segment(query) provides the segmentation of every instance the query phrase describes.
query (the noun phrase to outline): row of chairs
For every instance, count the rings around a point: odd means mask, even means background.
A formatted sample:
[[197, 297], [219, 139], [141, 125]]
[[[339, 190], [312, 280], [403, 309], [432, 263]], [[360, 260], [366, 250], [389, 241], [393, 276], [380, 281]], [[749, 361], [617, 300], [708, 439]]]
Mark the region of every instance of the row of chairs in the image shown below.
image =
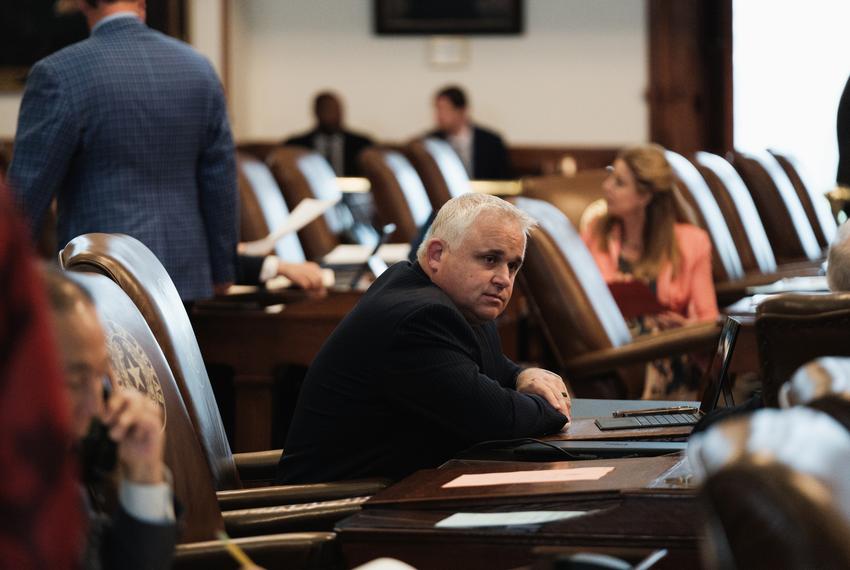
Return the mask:
[[269, 485], [283, 450], [238, 454], [231, 453], [207, 374], [189, 319], [174, 285], [152, 252], [132, 237], [120, 235], [90, 234], [73, 239], [61, 252], [60, 261], [67, 274], [91, 294], [106, 329], [111, 361], [119, 383], [132, 371], [134, 380], [129, 386], [138, 389], [141, 381], [148, 396], [160, 394], [166, 435], [166, 463], [172, 471], [175, 495], [185, 507], [184, 527], [178, 554], [178, 567], [229, 567], [230, 563], [213, 540], [216, 531], [224, 529], [233, 537], [245, 537], [241, 545], [273, 567], [283, 563], [289, 567], [336, 567], [339, 554], [332, 531], [334, 522], [357, 511], [367, 498], [387, 485], [383, 480], [365, 480], [312, 485]]

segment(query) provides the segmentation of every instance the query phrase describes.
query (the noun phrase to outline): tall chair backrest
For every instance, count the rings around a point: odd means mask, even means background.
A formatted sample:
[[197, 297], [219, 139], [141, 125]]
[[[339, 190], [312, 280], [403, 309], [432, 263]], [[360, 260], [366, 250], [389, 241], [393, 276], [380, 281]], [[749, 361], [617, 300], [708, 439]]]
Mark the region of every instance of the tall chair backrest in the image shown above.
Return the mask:
[[603, 169], [582, 170], [570, 177], [559, 175], [548, 175], [522, 178], [521, 183], [523, 196], [548, 202], [557, 207], [567, 218], [575, 228], [579, 228], [582, 217], [589, 205], [605, 197], [601, 185], [609, 173]]
[[776, 255], [780, 261], [790, 261], [804, 259], [813, 261], [821, 258], [823, 253], [800, 200], [791, 182], [775, 158], [766, 151], [758, 151], [751, 153], [735, 152], [733, 162], [752, 196]]
[[450, 145], [446, 141], [436, 138], [430, 137], [425, 139], [415, 140], [408, 144], [408, 153], [428, 193], [433, 209], [437, 210], [450, 199], [470, 191], [469, 177], [460, 159]]
[[519, 196], [511, 200], [517, 207], [537, 220], [539, 227], [533, 230], [529, 238], [524, 265], [520, 273], [526, 291], [538, 309], [549, 339], [562, 364], [572, 357], [592, 351], [624, 345], [631, 341], [631, 335], [621, 313], [592, 256], [566, 216], [557, 208], [548, 202]]
[[149, 325], [167, 361], [177, 383], [213, 475], [213, 482], [218, 490], [237, 488], [240, 484], [232, 453], [196, 338], [184, 306], [174, 285], [161, 263], [146, 246], [131, 236], [94, 233], [76, 237], [60, 252], [60, 261], [66, 270], [101, 274], [115, 282], [133, 302]]
[[181, 537], [183, 541], [210, 540], [224, 527], [206, 459], [197, 438], [179, 390], [166, 360], [145, 320], [131, 300], [114, 282], [102, 275], [71, 272], [67, 275], [86, 290], [93, 298], [106, 335], [114, 380], [124, 388], [138, 390], [159, 406], [163, 415], [163, 428], [166, 434], [165, 462], [172, 472], [175, 495], [185, 507], [184, 519], [185, 527]]
[[[240, 195], [241, 241], [252, 241], [264, 238], [284, 223], [289, 215], [289, 211], [283, 198], [281, 191], [267, 165], [252, 156], [242, 153], [237, 153], [238, 176]], [[293, 263], [306, 261], [305, 255], [296, 233], [291, 233], [276, 241], [273, 252], [279, 257]]]
[[666, 151], [666, 156], [679, 182], [679, 188], [685, 198], [694, 209], [700, 227], [708, 232], [711, 238], [713, 247], [713, 266], [716, 281], [738, 280], [744, 278], [744, 269], [734, 241], [721, 211], [715, 199], [702, 176], [694, 165], [686, 157], [671, 151]]
[[394, 223], [397, 229], [391, 237], [391, 241], [409, 243], [416, 237], [432, 212], [432, 207], [426, 190], [416, 171], [408, 160], [400, 152], [376, 147], [364, 149], [359, 158], [361, 168], [369, 180], [374, 201], [381, 224]]
[[754, 202], [744, 182], [733, 166], [723, 157], [705, 152], [696, 152], [695, 157], [696, 165], [714, 196], [733, 237], [745, 271], [749, 272], [774, 273], [777, 269], [776, 259]]
[[755, 324], [759, 350], [764, 399], [767, 405], [777, 406], [779, 388], [803, 364], [821, 356], [850, 356], [850, 343], [847, 338], [850, 327], [850, 293], [834, 293], [823, 295], [786, 294], [765, 300], [759, 305]]
[[823, 194], [819, 195], [814, 191], [812, 185], [807, 182], [802, 167], [794, 157], [769, 149], [770, 154], [774, 156], [793, 185], [809, 219], [819, 243], [822, 248], [827, 248], [834, 240], [837, 230], [837, 224], [827, 200]]
[[[296, 147], [283, 147], [274, 150], [267, 156], [267, 163], [282, 192], [288, 206], [291, 211], [305, 198], [341, 200], [341, 193], [332, 168], [320, 154], [309, 150]], [[349, 211], [342, 204], [327, 210], [323, 216], [306, 225], [298, 234], [306, 256], [312, 260], [318, 260], [340, 244], [339, 235], [354, 224]]]

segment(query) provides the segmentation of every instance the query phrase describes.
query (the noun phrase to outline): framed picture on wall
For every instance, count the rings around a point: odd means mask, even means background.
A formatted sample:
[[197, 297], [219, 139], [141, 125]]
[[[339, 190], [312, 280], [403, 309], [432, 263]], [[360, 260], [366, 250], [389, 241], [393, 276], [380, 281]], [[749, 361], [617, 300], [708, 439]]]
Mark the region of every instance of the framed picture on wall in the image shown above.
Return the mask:
[[[3, 0], [0, 4], [0, 91], [21, 91], [25, 84], [30, 67], [39, 60], [63, 48], [86, 38], [89, 32], [85, 18], [78, 10], [75, 0]], [[185, 0], [147, 0], [147, 23], [153, 28], [182, 39], [185, 35]]]
[[375, 33], [379, 35], [517, 35], [523, 33], [523, 0], [373, 0]]

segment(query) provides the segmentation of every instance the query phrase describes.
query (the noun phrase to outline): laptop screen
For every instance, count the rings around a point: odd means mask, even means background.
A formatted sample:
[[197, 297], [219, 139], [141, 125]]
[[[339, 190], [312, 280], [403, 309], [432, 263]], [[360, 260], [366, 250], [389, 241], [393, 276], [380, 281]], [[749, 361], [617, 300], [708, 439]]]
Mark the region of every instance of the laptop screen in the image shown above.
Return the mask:
[[718, 404], [721, 392], [724, 396], [726, 406], [734, 405], [731, 389], [728, 380], [728, 371], [741, 322], [732, 317], [727, 317], [719, 337], [718, 345], [704, 379], [705, 389], [700, 407], [703, 414], [713, 411]]

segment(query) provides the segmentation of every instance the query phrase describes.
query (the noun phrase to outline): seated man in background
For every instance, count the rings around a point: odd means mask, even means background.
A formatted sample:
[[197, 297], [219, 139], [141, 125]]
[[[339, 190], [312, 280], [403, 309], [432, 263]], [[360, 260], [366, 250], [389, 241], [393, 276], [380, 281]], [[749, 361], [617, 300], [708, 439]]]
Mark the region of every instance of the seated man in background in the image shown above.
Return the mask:
[[312, 149], [325, 157], [337, 176], [361, 176], [357, 160], [360, 152], [366, 148], [373, 145], [373, 141], [367, 136], [346, 130], [343, 123], [343, 112], [342, 105], [337, 95], [326, 91], [318, 94], [314, 101], [314, 111], [316, 119], [316, 125], [311, 131], [293, 136], [284, 141], [284, 145], [299, 146]]
[[[172, 495], [163, 460], [164, 433], [158, 408], [140, 393], [115, 387], [108, 399], [104, 398], [105, 384], [110, 382], [110, 361], [105, 336], [92, 301], [81, 288], [57, 272], [49, 270], [45, 273], [48, 296], [65, 376], [73, 430], [82, 463], [80, 470], [89, 516], [84, 568], [164, 568], [169, 567], [177, 537], [177, 530]], [[106, 438], [115, 444], [114, 452], [118, 465], [118, 505], [113, 514], [104, 513], [103, 498], [113, 479], [109, 462], [110, 446]]]
[[839, 228], [833, 241], [830, 245], [828, 254], [827, 273], [827, 280], [830, 290], [837, 292], [846, 291], [850, 292], [850, 223], [844, 222]]
[[503, 355], [494, 321], [506, 307], [525, 253], [526, 235], [535, 222], [506, 201], [489, 195], [467, 194], [448, 201], [441, 209], [418, 251], [418, 261], [397, 263], [374, 282], [358, 304], [330, 336], [311, 365], [300, 394], [278, 471], [280, 482], [303, 483], [377, 476], [399, 479], [418, 469], [435, 467], [467, 447], [483, 441], [538, 436], [559, 431], [569, 419], [570, 400], [561, 377], [539, 368], [522, 369]]
[[475, 179], [485, 179], [502, 180], [511, 178], [511, 169], [507, 149], [499, 134], [472, 123], [469, 113], [466, 94], [458, 86], [450, 86], [440, 90], [436, 95], [434, 100], [437, 129], [427, 135], [445, 139], [458, 154], [470, 178]]

